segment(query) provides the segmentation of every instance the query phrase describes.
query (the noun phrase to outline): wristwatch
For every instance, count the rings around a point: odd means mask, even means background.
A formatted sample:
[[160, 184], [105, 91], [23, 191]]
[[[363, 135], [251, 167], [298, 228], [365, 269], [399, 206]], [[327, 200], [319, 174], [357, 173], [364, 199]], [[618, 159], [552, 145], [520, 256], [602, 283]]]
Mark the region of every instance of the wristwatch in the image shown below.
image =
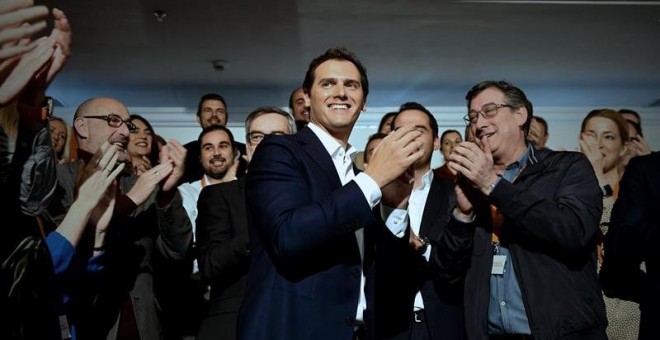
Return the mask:
[[427, 237], [420, 235], [418, 235], [417, 238], [421, 244], [421, 247], [417, 249], [417, 252], [421, 255], [425, 254], [428, 248], [430, 243]]
[[613, 195], [613, 191], [612, 187], [608, 184], [607, 184], [603, 186], [602, 185], [601, 189], [604, 197], [610, 197]]

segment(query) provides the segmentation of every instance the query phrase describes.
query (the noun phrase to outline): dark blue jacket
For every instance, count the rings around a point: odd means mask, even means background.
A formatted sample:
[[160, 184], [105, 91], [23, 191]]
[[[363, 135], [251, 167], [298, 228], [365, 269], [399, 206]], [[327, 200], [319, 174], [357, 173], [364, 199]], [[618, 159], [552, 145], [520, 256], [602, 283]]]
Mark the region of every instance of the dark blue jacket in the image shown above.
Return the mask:
[[[316, 135], [307, 127], [294, 136], [269, 136], [261, 142], [249, 166], [246, 184], [251, 258], [245, 299], [239, 312], [238, 339], [352, 339], [359, 297], [361, 276], [363, 267], [355, 234], [356, 229], [365, 228], [365, 243], [368, 237], [370, 226], [375, 220], [371, 209], [363, 193], [354, 181], [342, 186], [330, 156]], [[365, 263], [369, 262], [367, 250]]]

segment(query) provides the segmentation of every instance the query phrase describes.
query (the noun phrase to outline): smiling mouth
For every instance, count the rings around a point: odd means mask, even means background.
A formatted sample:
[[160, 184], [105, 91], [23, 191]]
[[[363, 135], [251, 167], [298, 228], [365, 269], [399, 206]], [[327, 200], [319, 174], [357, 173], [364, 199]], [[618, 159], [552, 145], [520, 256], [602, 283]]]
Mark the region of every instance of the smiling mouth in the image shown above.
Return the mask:
[[218, 166], [223, 165], [226, 161], [226, 159], [222, 158], [211, 159], [210, 164], [213, 166]]
[[495, 134], [495, 132], [491, 132], [487, 133], [482, 131], [477, 131], [476, 137], [480, 139], [485, 136], [487, 138], [489, 138]]
[[328, 105], [329, 108], [335, 110], [346, 110], [350, 108], [351, 106], [348, 104], [332, 104]]

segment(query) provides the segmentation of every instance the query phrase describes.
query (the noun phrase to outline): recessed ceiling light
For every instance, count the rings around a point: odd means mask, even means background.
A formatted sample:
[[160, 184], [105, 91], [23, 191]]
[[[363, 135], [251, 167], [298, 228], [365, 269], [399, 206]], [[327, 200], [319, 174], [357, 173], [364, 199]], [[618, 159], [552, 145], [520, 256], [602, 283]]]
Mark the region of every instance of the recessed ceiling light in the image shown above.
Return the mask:
[[154, 10], [153, 13], [153, 15], [158, 23], [162, 23], [164, 21], [167, 16], [167, 12], [166, 12], [162, 10]]

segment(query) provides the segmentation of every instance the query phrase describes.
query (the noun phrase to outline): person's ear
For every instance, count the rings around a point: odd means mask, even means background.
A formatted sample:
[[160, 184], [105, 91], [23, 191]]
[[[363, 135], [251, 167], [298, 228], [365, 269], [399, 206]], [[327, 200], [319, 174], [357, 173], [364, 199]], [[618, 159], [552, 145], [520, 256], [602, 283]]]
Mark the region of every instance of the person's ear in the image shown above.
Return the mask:
[[79, 117], [74, 120], [73, 127], [73, 129], [76, 135], [81, 138], [84, 139], [88, 138], [89, 134], [89, 128], [87, 124], [86, 125], [86, 120], [81, 117]]
[[619, 157], [623, 157], [627, 154], [629, 146], [629, 142], [627, 141], [626, 140], [623, 144], [623, 147], [620, 153], [619, 152]]
[[[521, 107], [516, 109], [514, 112], [518, 126], [522, 128], [527, 121], [528, 113], [527, 109], [523, 106]], [[531, 126], [531, 121], [530, 124]]]
[[439, 150], [440, 148], [440, 140], [437, 136], [434, 138], [433, 145], [433, 150], [436, 151], [434, 150]]

